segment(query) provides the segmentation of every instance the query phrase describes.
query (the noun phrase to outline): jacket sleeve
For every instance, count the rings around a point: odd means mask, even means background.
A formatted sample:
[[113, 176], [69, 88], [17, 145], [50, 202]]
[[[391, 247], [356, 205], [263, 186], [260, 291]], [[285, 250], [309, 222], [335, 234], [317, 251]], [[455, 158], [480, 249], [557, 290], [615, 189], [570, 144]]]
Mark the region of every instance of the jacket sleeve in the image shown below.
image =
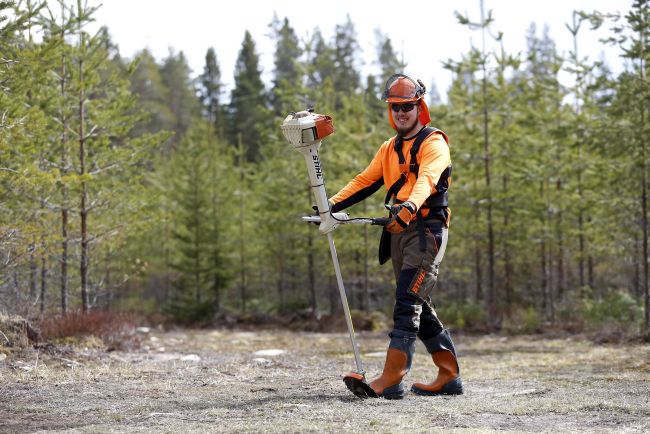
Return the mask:
[[441, 134], [432, 134], [432, 137], [427, 139], [422, 145], [421, 150], [421, 156], [418, 158], [420, 162], [418, 176], [417, 180], [408, 199], [416, 205], [418, 210], [427, 198], [432, 194], [436, 192], [436, 186], [442, 173], [451, 163], [449, 148]]
[[385, 142], [380, 148], [375, 155], [368, 166], [336, 194], [329, 200], [334, 204], [332, 207], [332, 212], [337, 212], [345, 209], [365, 199], [374, 193], [384, 184], [382, 163], [384, 154], [389, 142]]

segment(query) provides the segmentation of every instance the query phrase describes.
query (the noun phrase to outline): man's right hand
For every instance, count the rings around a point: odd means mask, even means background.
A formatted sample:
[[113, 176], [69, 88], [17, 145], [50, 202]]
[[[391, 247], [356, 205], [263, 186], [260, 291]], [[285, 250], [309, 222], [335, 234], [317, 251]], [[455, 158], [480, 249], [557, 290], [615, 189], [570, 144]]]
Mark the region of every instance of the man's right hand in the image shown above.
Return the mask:
[[390, 220], [386, 226], [386, 231], [387, 229], [390, 233], [394, 233], [396, 234], [404, 231], [409, 224], [412, 218], [416, 211], [415, 205], [410, 202], [405, 202], [401, 204], [395, 205], [391, 208], [391, 216]]

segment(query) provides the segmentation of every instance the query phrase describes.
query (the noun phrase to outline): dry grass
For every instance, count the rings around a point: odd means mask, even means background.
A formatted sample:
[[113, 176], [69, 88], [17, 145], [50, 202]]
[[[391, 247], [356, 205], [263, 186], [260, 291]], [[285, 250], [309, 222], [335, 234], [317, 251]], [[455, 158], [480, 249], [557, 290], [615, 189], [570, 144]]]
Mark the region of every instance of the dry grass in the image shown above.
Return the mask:
[[[650, 345], [601, 346], [577, 339], [542, 339], [523, 335], [513, 338], [456, 336], [466, 394], [460, 397], [427, 398], [409, 395], [402, 401], [359, 400], [349, 394], [339, 375], [355, 366], [347, 334], [272, 332], [237, 332], [221, 330], [188, 330], [150, 333], [139, 350], [108, 352], [90, 345], [64, 351], [54, 348], [34, 352], [21, 361], [10, 357], [0, 364], [0, 433], [47, 430], [62, 432], [477, 432], [495, 431], [518, 432], [648, 432], [650, 428]], [[362, 358], [370, 377], [380, 372], [387, 343], [386, 334], [361, 334]], [[434, 368], [420, 344], [407, 383], [432, 377]], [[281, 349], [287, 352], [274, 356], [255, 355], [256, 350]]]
[[138, 346], [135, 331], [135, 319], [133, 315], [109, 311], [95, 310], [85, 313], [79, 310], [68, 311], [65, 315], [58, 314], [45, 317], [38, 324], [40, 331], [40, 340], [44, 342], [59, 342], [72, 341], [94, 337], [101, 339], [110, 349], [131, 349]]

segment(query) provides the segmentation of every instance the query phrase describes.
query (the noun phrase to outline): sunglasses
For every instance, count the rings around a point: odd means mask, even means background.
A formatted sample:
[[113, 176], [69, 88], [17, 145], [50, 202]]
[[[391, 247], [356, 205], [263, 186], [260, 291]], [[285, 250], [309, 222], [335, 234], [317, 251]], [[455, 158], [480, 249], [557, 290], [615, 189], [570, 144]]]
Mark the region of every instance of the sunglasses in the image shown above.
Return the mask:
[[407, 103], [403, 104], [391, 104], [391, 108], [393, 112], [398, 113], [400, 110], [406, 113], [412, 111], [416, 105], [413, 103]]

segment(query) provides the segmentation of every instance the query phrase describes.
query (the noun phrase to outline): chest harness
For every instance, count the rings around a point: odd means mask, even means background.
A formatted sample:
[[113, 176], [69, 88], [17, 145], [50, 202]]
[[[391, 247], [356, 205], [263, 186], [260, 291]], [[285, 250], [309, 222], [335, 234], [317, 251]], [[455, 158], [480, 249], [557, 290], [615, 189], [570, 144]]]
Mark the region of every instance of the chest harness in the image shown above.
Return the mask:
[[[447, 225], [448, 190], [451, 180], [451, 173], [452, 167], [450, 164], [442, 173], [435, 188], [435, 192], [429, 196], [418, 210], [416, 221], [419, 237], [420, 251], [426, 251], [425, 220], [441, 220]], [[417, 154], [423, 141], [432, 134], [438, 132], [442, 134], [446, 142], [449, 143], [445, 133], [437, 128], [425, 127], [418, 132], [415, 140], [410, 150], [410, 159], [407, 165], [402, 148], [404, 140], [401, 136], [396, 136], [394, 143], [394, 148], [398, 155], [401, 175], [399, 179], [388, 189], [384, 203], [384, 205], [389, 211], [391, 207], [390, 203], [392, 198], [394, 204], [402, 203], [397, 199], [397, 195], [406, 182], [410, 173], [413, 173], [417, 180], [419, 169], [419, 165], [417, 159]], [[423, 208], [428, 208], [429, 211], [425, 219], [422, 212]]]

